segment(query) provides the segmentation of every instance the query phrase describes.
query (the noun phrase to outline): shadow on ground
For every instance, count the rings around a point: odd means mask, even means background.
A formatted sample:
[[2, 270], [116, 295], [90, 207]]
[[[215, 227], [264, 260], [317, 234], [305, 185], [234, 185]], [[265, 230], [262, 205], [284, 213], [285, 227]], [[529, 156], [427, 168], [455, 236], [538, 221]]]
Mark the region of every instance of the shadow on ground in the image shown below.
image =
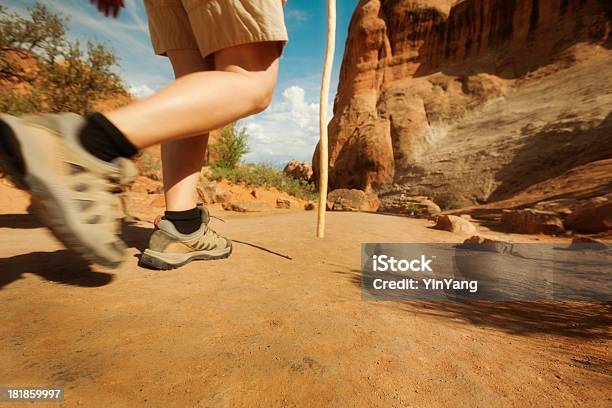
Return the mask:
[[23, 278], [24, 273], [29, 273], [37, 275], [46, 280], [59, 283], [85, 287], [99, 287], [109, 284], [113, 279], [114, 275], [108, 273], [92, 271], [90, 265], [79, 257], [68, 250], [58, 250], [51, 252], [33, 252], [0, 259], [0, 290], [9, 284]]
[[0, 228], [28, 229], [35, 228], [40, 228], [44, 226], [33, 216], [29, 214], [0, 214]]
[[149, 239], [153, 230], [153, 226], [149, 227], [145, 227], [141, 226], [136, 223], [123, 220], [121, 224], [121, 237], [128, 246], [135, 248], [140, 252], [142, 252], [147, 248]]
[[[22, 278], [25, 273], [35, 274], [48, 281], [84, 287], [98, 287], [106, 285], [112, 282], [114, 274], [93, 271], [89, 263], [67, 249], [49, 252], [35, 251], [6, 258], [0, 258], [0, 290], [9, 284]], [[122, 237], [130, 247], [143, 251], [146, 246], [151, 232], [151, 228], [142, 227], [132, 223], [122, 222]], [[0, 219], [0, 228], [10, 228], [21, 229], [40, 228], [44, 227], [35, 217], [29, 214], [1, 214]], [[32, 248], [35, 248], [36, 243], [32, 243]]]
[[566, 337], [608, 339], [612, 338], [609, 328], [612, 324], [612, 304], [607, 302], [526, 302], [480, 301], [443, 301], [439, 302], [404, 302], [404, 306], [421, 314], [434, 317], [458, 319], [463, 322], [475, 325], [496, 328], [512, 334], [521, 335], [528, 335], [536, 333], [544, 333], [558, 335]]
[[[610, 329], [612, 325], [612, 302], [582, 302], [540, 301], [536, 302], [498, 301], [402, 301], [394, 302], [398, 308], [424, 316], [434, 317], [440, 319], [450, 319], [454, 321], [477, 326], [494, 328], [511, 334], [527, 336], [534, 334], [549, 334], [567, 337], [609, 340], [612, 336]], [[333, 272], [346, 277], [352, 283], [361, 289], [361, 272], [356, 269], [333, 270]], [[386, 304], [391, 302], [380, 302]]]

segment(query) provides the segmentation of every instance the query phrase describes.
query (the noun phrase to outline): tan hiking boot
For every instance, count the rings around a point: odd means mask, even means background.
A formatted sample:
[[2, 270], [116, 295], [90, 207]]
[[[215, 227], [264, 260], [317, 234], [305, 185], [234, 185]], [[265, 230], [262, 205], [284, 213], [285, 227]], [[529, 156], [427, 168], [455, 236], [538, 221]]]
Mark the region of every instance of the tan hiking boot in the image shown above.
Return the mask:
[[210, 260], [228, 258], [232, 251], [232, 242], [228, 239], [220, 236], [208, 226], [210, 218], [206, 208], [200, 206], [202, 214], [202, 224], [199, 230], [191, 234], [180, 234], [169, 220], [161, 218], [156, 221], [156, 229], [150, 238], [149, 247], [143, 253], [140, 260], [141, 266], [157, 269], [173, 269], [184, 265], [194, 260]]
[[123, 259], [125, 245], [119, 238], [119, 199], [110, 192], [116, 190], [119, 184], [128, 184], [137, 173], [135, 165], [128, 159], [118, 159], [110, 163], [102, 161], [90, 154], [79, 144], [78, 135], [85, 122], [84, 118], [75, 114], [66, 113], [54, 115], [28, 115], [20, 118], [0, 113], [0, 164], [18, 187], [29, 190], [35, 200], [40, 203], [42, 211], [38, 215], [60, 241], [89, 261], [113, 268], [117, 267]]

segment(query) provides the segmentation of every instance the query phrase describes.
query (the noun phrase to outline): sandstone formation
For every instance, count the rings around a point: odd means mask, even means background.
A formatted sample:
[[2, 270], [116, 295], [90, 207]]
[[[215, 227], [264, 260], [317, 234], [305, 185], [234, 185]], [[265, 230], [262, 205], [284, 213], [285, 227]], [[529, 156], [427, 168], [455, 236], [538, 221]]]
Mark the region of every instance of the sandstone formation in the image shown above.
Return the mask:
[[436, 220], [436, 224], [433, 228], [437, 229], [452, 232], [456, 232], [468, 234], [475, 234], [477, 230], [476, 226], [469, 221], [461, 217], [452, 215], [439, 215]]
[[569, 249], [576, 250], [607, 250], [612, 247], [604, 242], [600, 240], [591, 237], [577, 236], [572, 241], [570, 245]]
[[504, 211], [501, 217], [501, 226], [509, 232], [532, 234], [562, 235], [565, 231], [563, 222], [555, 212], [530, 209], [524, 209], [522, 210], [510, 210]]
[[[377, 191], [382, 201], [402, 194], [431, 196], [442, 208], [457, 208], [509, 198], [529, 187], [593, 162], [612, 157], [612, 38], [611, 34], [612, 2], [606, 0], [361, 0], [356, 7], [350, 25], [329, 134], [330, 142], [329, 162], [330, 190], [344, 188]], [[312, 161], [316, 177], [318, 154], [316, 150]]]
[[[572, 213], [585, 206], [600, 202], [604, 199], [612, 197], [610, 193], [612, 189], [612, 159], [607, 159], [585, 164], [572, 169], [556, 177], [544, 180], [532, 185], [519, 193], [506, 199], [472, 207], [459, 209], [447, 212], [455, 215], [468, 214], [477, 219], [484, 219], [490, 221], [500, 221], [502, 213], [507, 209], [516, 209], [533, 208], [538, 210], [555, 212], [560, 218], [565, 220]], [[566, 222], [564, 226], [568, 229], [572, 229]], [[383, 204], [387, 198], [383, 197]]]
[[134, 180], [130, 187], [131, 191], [139, 193], [154, 194], [158, 194], [163, 192], [163, 186], [161, 182], [144, 176], [137, 176]]
[[354, 189], [337, 189], [328, 194], [327, 201], [327, 209], [335, 211], [376, 211], [379, 209], [380, 203], [376, 194], [370, 193], [367, 194], [360, 190]]
[[480, 235], [474, 235], [464, 241], [463, 246], [470, 249], [501, 253], [504, 254], [509, 254], [513, 253], [514, 249], [514, 245], [509, 241], [505, 241], [500, 239], [482, 236]]
[[428, 218], [433, 215], [440, 213], [441, 211], [440, 207], [432, 201], [430, 197], [422, 196], [406, 196], [404, 193], [399, 195], [391, 196], [387, 196], [382, 199], [380, 211], [384, 212], [401, 214], [419, 218]]
[[204, 204], [227, 203], [232, 199], [232, 194], [221, 187], [214, 181], [213, 182], [209, 182], [197, 188], [198, 194], [200, 198]]
[[575, 209], [565, 220], [565, 225], [569, 228], [579, 232], [588, 233], [598, 233], [612, 229], [612, 194], [605, 197], [597, 197], [585, 203], [581, 206]]
[[301, 162], [298, 160], [292, 160], [284, 167], [283, 172], [288, 176], [300, 180], [307, 181], [307, 182], [311, 180], [313, 173], [312, 167], [306, 162]]
[[276, 208], [287, 209], [294, 209], [299, 207], [299, 202], [296, 200], [284, 197], [278, 197], [276, 201]]
[[208, 166], [212, 165], [219, 160], [219, 154], [217, 150], [213, 146], [218, 143], [221, 138], [221, 130], [214, 130], [209, 132], [208, 141], [208, 145], [206, 150], [203, 164]]
[[132, 191], [127, 191], [120, 194], [120, 201], [121, 199], [123, 213], [126, 217], [127, 221], [133, 221], [139, 218], [149, 220], [153, 220], [156, 216], [164, 211], [165, 205], [164, 195], [158, 193], [150, 194]]

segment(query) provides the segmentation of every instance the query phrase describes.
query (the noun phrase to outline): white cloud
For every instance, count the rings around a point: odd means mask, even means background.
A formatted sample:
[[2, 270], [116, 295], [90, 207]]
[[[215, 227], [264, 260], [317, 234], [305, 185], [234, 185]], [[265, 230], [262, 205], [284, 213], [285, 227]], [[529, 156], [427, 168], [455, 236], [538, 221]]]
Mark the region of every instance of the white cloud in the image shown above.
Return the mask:
[[319, 104], [306, 102], [305, 97], [305, 90], [301, 87], [293, 85], [287, 88], [282, 93], [283, 101], [270, 107], [269, 115], [275, 119], [280, 120], [286, 117], [294, 123], [301, 129], [307, 132], [312, 133], [318, 131], [318, 126]]
[[107, 17], [99, 16], [93, 16], [87, 11], [82, 8], [73, 8], [66, 12], [59, 4], [51, 3], [50, 5], [56, 12], [64, 12], [71, 17], [71, 26], [75, 27], [73, 34], [78, 35], [82, 29], [90, 30], [107, 38], [113, 40], [112, 43], [120, 44], [129, 48], [132, 52], [136, 51], [139, 53], [147, 56], [152, 54], [151, 48], [147, 41], [141, 34], [135, 35], [129, 31], [135, 29], [141, 31], [137, 23], [129, 24], [122, 23]]
[[285, 18], [295, 20], [300, 22], [304, 22], [308, 20], [310, 16], [307, 12], [300, 10], [295, 9], [286, 12], [285, 14]]
[[139, 15], [139, 6], [137, 5], [135, 0], [126, 0], [125, 7], [129, 15], [134, 22], [137, 28], [143, 33], [148, 35], [148, 30], [147, 25]]
[[311, 161], [313, 152], [319, 137], [319, 103], [309, 102], [304, 88], [293, 85], [283, 90], [281, 101], [275, 102], [264, 112], [240, 122], [248, 131], [250, 152], [246, 157], [247, 162], [265, 162], [278, 166], [282, 166], [292, 159]]
[[146, 84], [132, 84], [128, 86], [128, 90], [133, 96], [139, 99], [143, 99], [151, 95], [156, 92], [150, 87]]

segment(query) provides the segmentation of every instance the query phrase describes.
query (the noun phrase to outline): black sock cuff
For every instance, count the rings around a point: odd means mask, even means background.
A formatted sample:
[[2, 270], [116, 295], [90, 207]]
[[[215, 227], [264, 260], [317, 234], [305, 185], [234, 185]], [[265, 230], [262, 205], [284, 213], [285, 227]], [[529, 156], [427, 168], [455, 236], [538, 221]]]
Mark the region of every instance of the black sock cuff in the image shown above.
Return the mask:
[[87, 119], [88, 123], [94, 124], [101, 128], [104, 132], [104, 134], [108, 136], [119, 151], [121, 157], [130, 158], [138, 153], [137, 149], [114, 124], [107, 119], [102, 113], [97, 112], [88, 116]]
[[199, 208], [195, 206], [195, 208], [189, 210], [179, 211], [165, 211], [165, 218], [170, 221], [186, 221], [195, 219], [199, 220], [201, 216], [201, 212]]

